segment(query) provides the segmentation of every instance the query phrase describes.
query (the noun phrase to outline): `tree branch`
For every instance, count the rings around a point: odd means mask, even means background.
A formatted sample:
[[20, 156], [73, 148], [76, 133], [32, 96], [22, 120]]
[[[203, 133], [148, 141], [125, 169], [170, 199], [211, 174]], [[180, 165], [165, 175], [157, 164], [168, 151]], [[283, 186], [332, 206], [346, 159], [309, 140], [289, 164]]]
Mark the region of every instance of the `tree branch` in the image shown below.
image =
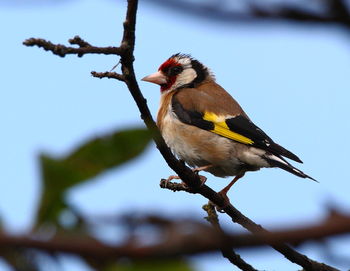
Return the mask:
[[124, 75], [114, 72], [100, 72], [92, 71], [91, 73], [94, 77], [102, 79], [103, 78], [116, 79], [120, 81], [124, 81], [125, 83], [125, 79]]
[[43, 39], [37, 38], [31, 38], [24, 41], [23, 44], [27, 46], [36, 46], [43, 49], [47, 51], [51, 51], [52, 53], [61, 57], [64, 57], [69, 54], [74, 54], [80, 57], [86, 54], [91, 54], [120, 55], [123, 50], [119, 47], [98, 47], [92, 46], [86, 42], [78, 36], [73, 37], [75, 38], [69, 40], [70, 43], [79, 45], [79, 48], [72, 47], [68, 47], [64, 45], [58, 44], [54, 44], [51, 42]]
[[[242, 259], [239, 254], [236, 254], [233, 250], [232, 246], [225, 246], [220, 249], [222, 253], [223, 257], [227, 258], [231, 263], [235, 265], [239, 268], [244, 271], [257, 271], [256, 269]], [[207, 212], [208, 216], [206, 218], [207, 220], [214, 228], [216, 230], [222, 234], [224, 234], [224, 233], [219, 223], [218, 215], [217, 214], [215, 208], [215, 206], [209, 202], [209, 203], [203, 206], [203, 209]]]

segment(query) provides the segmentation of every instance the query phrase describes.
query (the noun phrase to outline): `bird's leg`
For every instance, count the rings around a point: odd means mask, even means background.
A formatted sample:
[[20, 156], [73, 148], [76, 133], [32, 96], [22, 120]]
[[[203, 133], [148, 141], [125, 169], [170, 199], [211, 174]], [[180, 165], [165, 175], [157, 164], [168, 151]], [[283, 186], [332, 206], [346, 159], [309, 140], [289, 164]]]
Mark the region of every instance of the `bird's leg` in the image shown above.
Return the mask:
[[213, 165], [209, 165], [211, 164], [204, 166], [195, 168], [191, 170], [195, 173], [198, 173], [200, 171], [205, 170], [209, 168], [213, 167]]
[[176, 175], [172, 175], [168, 177], [166, 181], [167, 182], [169, 182], [174, 179], [180, 179], [180, 177]]
[[224, 201], [224, 206], [222, 207], [225, 207], [230, 204], [230, 201], [227, 195], [228, 192], [233, 185], [235, 183], [241, 178], [245, 175], [245, 171], [243, 171], [235, 176], [233, 180], [225, 187], [219, 192], [217, 193], [219, 194], [223, 197]]
[[205, 183], [207, 179], [205, 176], [199, 175], [198, 173], [203, 170], [205, 170], [209, 168], [213, 167], [213, 165], [209, 165], [211, 164], [205, 166], [199, 167], [192, 169], [192, 171], [198, 175], [201, 181], [201, 187], [204, 183], [205, 185]]
[[[175, 179], [180, 179], [180, 177], [176, 175], [172, 175], [168, 177], [165, 182], [166, 185], [171, 181]], [[185, 165], [185, 161], [180, 159], [179, 161]]]
[[165, 181], [165, 187], [167, 187], [168, 183], [173, 180], [176, 179], [180, 179], [180, 177], [176, 175], [172, 175], [168, 177]]
[[202, 175], [198, 175], [200, 179], [201, 183], [200, 187], [201, 186], [204, 185], [207, 180], [207, 177], [206, 177]]
[[[169, 176], [165, 182], [165, 186], [167, 186], [168, 183], [172, 180], [176, 179], [180, 179], [180, 177], [176, 175], [172, 175], [170, 176]], [[201, 186], [206, 182], [207, 178], [205, 176], [199, 175], [198, 175], [200, 179], [201, 183], [201, 185], [199, 186]], [[182, 181], [181, 180], [181, 184], [184, 188], [188, 188], [187, 184]]]
[[[198, 167], [191, 170], [195, 173], [198, 174], [198, 172], [209, 168], [213, 166], [214, 165], [205, 165], [207, 166]], [[180, 179], [180, 177], [176, 175], [170, 175], [165, 182], [166, 184], [170, 182], [172, 180], [176, 179]], [[198, 175], [200, 179], [201, 183], [201, 187], [206, 181], [208, 179], [204, 176], [200, 175]], [[187, 185], [182, 180], [181, 184], [186, 188], [187, 188]]]

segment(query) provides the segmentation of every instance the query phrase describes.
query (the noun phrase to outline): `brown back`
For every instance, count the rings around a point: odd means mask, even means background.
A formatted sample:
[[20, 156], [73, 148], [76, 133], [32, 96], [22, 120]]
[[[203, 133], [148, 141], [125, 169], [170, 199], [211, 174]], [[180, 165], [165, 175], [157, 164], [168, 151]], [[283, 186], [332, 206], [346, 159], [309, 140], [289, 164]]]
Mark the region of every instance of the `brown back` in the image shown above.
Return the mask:
[[179, 90], [175, 95], [178, 100], [183, 106], [186, 110], [194, 110], [199, 112], [203, 112], [207, 111], [212, 112], [218, 115], [229, 115], [231, 116], [242, 115], [248, 118], [246, 114], [234, 98], [219, 85], [213, 81], [208, 81], [195, 88], [184, 88]]

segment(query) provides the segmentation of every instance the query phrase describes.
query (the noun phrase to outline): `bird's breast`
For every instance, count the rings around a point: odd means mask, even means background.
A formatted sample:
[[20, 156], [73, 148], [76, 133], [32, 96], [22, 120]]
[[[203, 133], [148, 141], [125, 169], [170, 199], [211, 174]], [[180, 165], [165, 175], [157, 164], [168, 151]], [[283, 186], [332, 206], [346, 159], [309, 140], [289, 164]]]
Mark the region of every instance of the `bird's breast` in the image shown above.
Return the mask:
[[199, 166], [214, 165], [214, 167], [208, 170], [208, 171], [217, 176], [228, 176], [235, 175], [242, 164], [237, 157], [236, 143], [210, 132], [181, 122], [170, 109], [169, 109], [162, 119], [160, 124], [161, 132], [167, 144], [178, 158], [182, 159], [191, 166]]

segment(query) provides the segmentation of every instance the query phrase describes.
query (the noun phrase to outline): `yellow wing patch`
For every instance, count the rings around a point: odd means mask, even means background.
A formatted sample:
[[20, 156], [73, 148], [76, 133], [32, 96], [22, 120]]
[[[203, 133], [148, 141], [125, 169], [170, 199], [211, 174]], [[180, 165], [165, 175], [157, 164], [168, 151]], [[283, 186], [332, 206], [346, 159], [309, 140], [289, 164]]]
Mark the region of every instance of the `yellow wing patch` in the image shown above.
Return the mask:
[[230, 130], [225, 121], [225, 117], [223, 116], [219, 116], [214, 113], [210, 112], [205, 112], [203, 118], [203, 119], [212, 122], [214, 125], [214, 129], [210, 131], [212, 132], [225, 137], [241, 143], [250, 145], [254, 143], [251, 139], [248, 138]]

